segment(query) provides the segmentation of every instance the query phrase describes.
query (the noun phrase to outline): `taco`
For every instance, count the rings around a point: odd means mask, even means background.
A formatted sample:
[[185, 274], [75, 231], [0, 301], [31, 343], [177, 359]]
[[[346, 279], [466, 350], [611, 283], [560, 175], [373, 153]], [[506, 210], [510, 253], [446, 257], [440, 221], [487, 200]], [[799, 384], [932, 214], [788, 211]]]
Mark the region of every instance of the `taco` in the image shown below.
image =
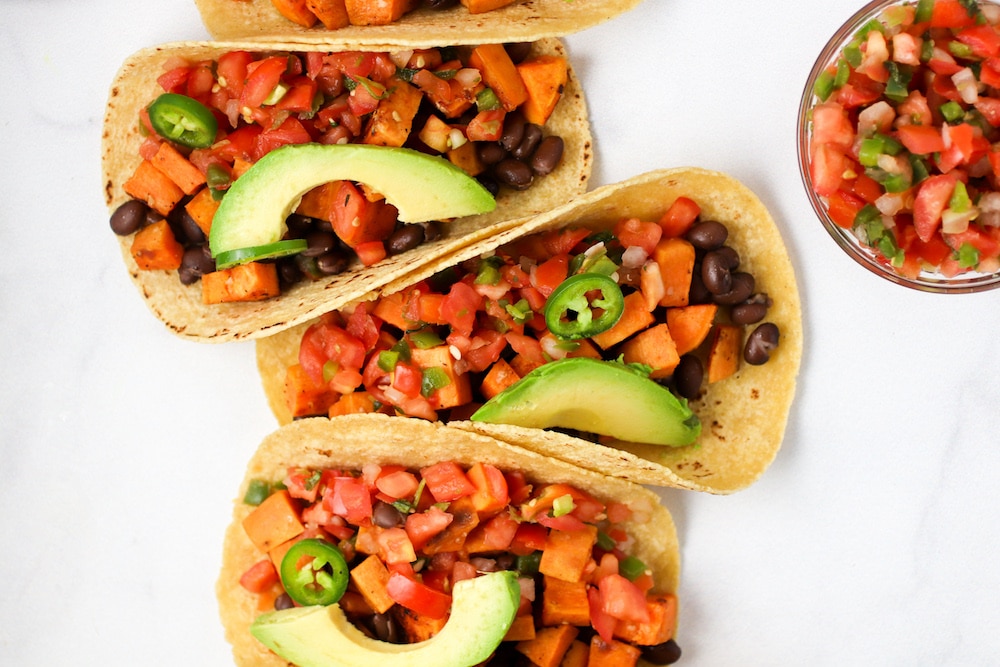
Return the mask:
[[[266, 438], [250, 460], [224, 540], [222, 569], [216, 586], [221, 619], [238, 665], [335, 664], [455, 664], [516, 664], [513, 655], [529, 656], [537, 664], [559, 664], [562, 653], [580, 657], [596, 651], [622, 665], [669, 664], [680, 656], [675, 639], [680, 553], [673, 521], [654, 493], [638, 485], [597, 474], [485, 436], [419, 420], [392, 419], [384, 415], [351, 415], [332, 419], [307, 419], [282, 427]], [[506, 579], [507, 598], [483, 594], [476, 608], [467, 604], [470, 577], [481, 586], [493, 585], [480, 577]], [[436, 650], [436, 661], [394, 662], [400, 650]], [[309, 556], [321, 559], [316, 577], [310, 575]], [[309, 662], [326, 651], [338, 660]], [[466, 614], [450, 616], [452, 603]]]
[[[547, 209], [567, 195], [584, 191], [591, 170], [592, 148], [584, 98], [561, 42], [543, 39], [530, 45], [423, 48], [404, 46], [369, 49], [346, 43], [307, 46], [273, 43], [175, 43], [142, 50], [125, 61], [110, 90], [102, 146], [105, 195], [127, 268], [150, 309], [177, 335], [205, 342], [265, 336], [362, 296], [418, 267]], [[215, 247], [213, 218], [237, 189], [247, 210], [275, 210], [262, 224], [275, 243], [253, 247], [301, 251], [309, 238], [309, 252], [257, 262], [232, 248], [233, 267], [224, 269]], [[296, 208], [298, 188], [283, 197], [261, 194], [271, 187], [299, 187], [304, 175], [329, 172], [281, 166], [279, 156], [296, 156], [300, 165], [316, 154], [340, 171], [330, 181], [305, 192]], [[347, 152], [365, 155], [368, 172], [388, 182], [381, 192], [340, 172], [353, 170], [340, 156]], [[430, 200], [441, 219], [405, 218], [400, 198]], [[451, 219], [458, 193], [476, 200], [462, 211], [489, 211]], [[234, 212], [226, 229], [262, 231], [257, 220], [247, 227]], [[444, 184], [428, 181], [429, 174], [442, 174]]]
[[[257, 343], [258, 367], [269, 404], [281, 423], [307, 415], [378, 411], [441, 420], [594, 470], [641, 483], [727, 493], [749, 486], [767, 468], [781, 448], [803, 347], [800, 302], [792, 266], [776, 225], [757, 196], [728, 175], [697, 168], [659, 170], [595, 190], [529, 222], [431, 264], [353, 305]], [[572, 299], [583, 299], [579, 316], [570, 321]], [[648, 373], [649, 379], [629, 377], [637, 369]], [[721, 291], [721, 278], [732, 281], [728, 291]], [[582, 335], [564, 335], [576, 326]]]
[[416, 43], [434, 36], [447, 36], [459, 43], [474, 43], [493, 40], [500, 34], [507, 41], [532, 41], [545, 37], [558, 37], [582, 31], [634, 8], [641, 0], [476, 0], [427, 0], [393, 0], [389, 2], [373, 2], [368, 0], [224, 0], [195, 0], [204, 23], [214, 39], [279, 38], [304, 43], [319, 43], [332, 37], [351, 43]]

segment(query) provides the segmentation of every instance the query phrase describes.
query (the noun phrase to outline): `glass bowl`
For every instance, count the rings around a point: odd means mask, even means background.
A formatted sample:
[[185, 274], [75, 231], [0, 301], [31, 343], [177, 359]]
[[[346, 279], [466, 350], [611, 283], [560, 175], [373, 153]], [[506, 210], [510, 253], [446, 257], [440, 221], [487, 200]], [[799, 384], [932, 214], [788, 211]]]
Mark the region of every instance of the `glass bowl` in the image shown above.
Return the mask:
[[[830, 80], [828, 71], [842, 59], [843, 50], [871, 20], [890, 27], [899, 16], [898, 12], [916, 11], [917, 0], [874, 0], [860, 9], [839, 28], [821, 51], [809, 74], [799, 105], [797, 150], [801, 178], [813, 209], [832, 238], [853, 260], [873, 273], [893, 283], [920, 291], [942, 293], [964, 293], [984, 291], [1000, 287], [1000, 260], [987, 259], [968, 269], [951, 259], [943, 271], [931, 263], [912, 259], [903, 263], [899, 244], [889, 245], [889, 251], [897, 256], [895, 264], [881, 251], [868, 246], [865, 224], [845, 224], [843, 208], [839, 211], [840, 225], [830, 216], [830, 197], [817, 194], [811, 166], [815, 149], [812, 144], [814, 107], [823, 101], [817, 94], [817, 82], [823, 78], [828, 86]], [[896, 225], [896, 216], [879, 215], [883, 211], [877, 211], [875, 215], [892, 234], [894, 244], [897, 236], [907, 237]], [[980, 2], [980, 7], [986, 7], [991, 19], [1000, 18], [1000, 7]], [[991, 234], [991, 239], [1000, 239], [1000, 231], [993, 229], [993, 219], [981, 227]], [[951, 256], [968, 263], [970, 255], [956, 253]], [[853, 156], [857, 159], [860, 140], [856, 137], [853, 146]], [[918, 190], [918, 183], [908, 190], [911, 203]], [[975, 220], [970, 224], [978, 230], [987, 216], [981, 216], [982, 220]], [[1000, 128], [993, 128], [998, 135], [990, 138], [993, 143], [1000, 141]], [[856, 162], [848, 172], [867, 169]], [[993, 189], [1000, 192], [1000, 178], [993, 180]], [[851, 121], [857, 131], [857, 113], [851, 113]], [[990, 89], [989, 95], [1000, 100], [1000, 92]], [[839, 99], [836, 90], [826, 101]], [[935, 158], [927, 155], [932, 171]], [[901, 228], [911, 219], [903, 215]], [[863, 204], [865, 200], [855, 200], [855, 205]], [[974, 199], [976, 189], [970, 188]], [[869, 167], [866, 173], [874, 174]], [[870, 221], [872, 209], [868, 209]], [[977, 252], [973, 258], [982, 256]]]

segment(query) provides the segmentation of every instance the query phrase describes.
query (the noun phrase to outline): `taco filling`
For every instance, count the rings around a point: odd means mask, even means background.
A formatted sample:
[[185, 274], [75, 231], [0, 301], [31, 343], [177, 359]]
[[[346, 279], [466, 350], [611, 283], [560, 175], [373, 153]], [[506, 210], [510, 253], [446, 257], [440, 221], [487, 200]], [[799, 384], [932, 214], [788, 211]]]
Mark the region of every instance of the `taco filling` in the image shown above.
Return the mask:
[[[467, 465], [448, 460], [418, 468], [372, 462], [359, 470], [291, 465], [280, 479], [254, 478], [245, 486], [243, 531], [255, 548], [254, 564], [239, 574], [239, 585], [255, 598], [259, 616], [250, 631], [267, 642], [267, 626], [283, 619], [280, 610], [319, 605], [337, 605], [355, 627], [381, 642], [401, 644], [422, 642], [442, 633], [447, 624], [464, 622], [450, 618], [457, 583], [496, 572], [508, 572], [517, 582], [509, 617], [479, 620], [503, 625], [491, 631], [492, 645], [480, 648], [488, 659], [477, 664], [517, 664], [526, 658], [532, 665], [585, 664], [636, 665], [640, 659], [653, 664], [672, 664], [681, 654], [673, 637], [677, 612], [676, 595], [666, 592], [650, 567], [634, 555], [628, 523], [652, 523], [653, 504], [604, 501], [570, 483], [546, 483], [516, 469], [505, 469], [483, 462]], [[323, 650], [307, 643], [286, 656], [283, 640], [273, 642], [282, 658]], [[330, 651], [339, 651], [331, 639]]]
[[[542, 392], [534, 402], [536, 413], [572, 394], [577, 409], [593, 399], [603, 403], [607, 418], [578, 433], [590, 439], [619, 433], [615, 419], [633, 423], [628, 406], [614, 407], [615, 388], [627, 381], [626, 402], [646, 396], [654, 383], [674, 394], [673, 409], [688, 428], [671, 441], [659, 441], [671, 416], [660, 416], [624, 440], [686, 446], [698, 436], [698, 421], [686, 406], [712, 385], [733, 376], [742, 365], [765, 365], [779, 343], [780, 330], [766, 318], [773, 298], [756, 290], [754, 275], [740, 268], [739, 251], [727, 243], [727, 226], [701, 216], [698, 201], [679, 196], [658, 220], [624, 218], [608, 228], [566, 227], [529, 235], [391, 294], [324, 315], [309, 326], [259, 343], [259, 350], [273, 350], [295, 336], [290, 364], [283, 372], [283, 405], [276, 406], [283, 421], [300, 417], [377, 411], [446, 422], [471, 418], [526, 425], [571, 427], [573, 423], [512, 421], [511, 404], [529, 381]], [[543, 385], [557, 374], [568, 379], [547, 394]], [[584, 360], [631, 370], [623, 375]], [[574, 385], [588, 384], [576, 396]]]
[[[163, 92], [141, 109], [140, 120], [145, 139], [139, 149], [141, 160], [122, 186], [130, 199], [116, 207], [110, 218], [113, 232], [131, 239], [131, 254], [140, 271], [173, 270], [185, 286], [200, 281], [205, 304], [261, 300], [276, 296], [293, 285], [338, 274], [359, 263], [367, 267], [441, 236], [441, 220], [403, 223], [388, 194], [348, 178], [327, 182], [306, 192], [287, 219], [276, 221], [283, 233], [264, 245], [226, 249], [224, 259], [208, 242], [219, 205], [238, 178], [250, 172], [263, 157], [289, 145], [377, 145], [379, 168], [392, 168], [392, 152], [409, 150], [447, 162], [447, 170], [458, 171], [488, 198], [503, 191], [523, 191], [558, 167], [563, 155], [563, 139], [545, 129], [569, 77], [566, 58], [556, 54], [530, 54], [530, 44], [411, 49], [392, 52], [253, 52], [237, 49], [203, 61], [172, 56], [157, 81]], [[255, 180], [287, 178], [277, 172]]]

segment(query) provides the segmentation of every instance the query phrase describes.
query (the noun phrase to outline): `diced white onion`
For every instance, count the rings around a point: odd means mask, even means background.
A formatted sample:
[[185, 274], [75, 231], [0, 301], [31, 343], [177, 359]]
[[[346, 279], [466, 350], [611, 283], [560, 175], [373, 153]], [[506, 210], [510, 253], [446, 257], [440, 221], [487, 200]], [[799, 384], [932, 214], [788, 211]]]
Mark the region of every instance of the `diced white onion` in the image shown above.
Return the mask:
[[975, 104], [978, 100], [978, 83], [974, 74], [970, 67], [965, 67], [954, 74], [951, 78], [957, 89], [963, 101], [968, 104]]
[[967, 229], [970, 221], [975, 218], [978, 211], [975, 207], [970, 207], [969, 211], [957, 212], [949, 210], [945, 210], [942, 215], [941, 232], [946, 233], [953, 234], [965, 232]]
[[630, 246], [623, 252], [622, 259], [622, 265], [628, 268], [637, 268], [642, 266], [648, 257], [648, 253], [640, 246]]

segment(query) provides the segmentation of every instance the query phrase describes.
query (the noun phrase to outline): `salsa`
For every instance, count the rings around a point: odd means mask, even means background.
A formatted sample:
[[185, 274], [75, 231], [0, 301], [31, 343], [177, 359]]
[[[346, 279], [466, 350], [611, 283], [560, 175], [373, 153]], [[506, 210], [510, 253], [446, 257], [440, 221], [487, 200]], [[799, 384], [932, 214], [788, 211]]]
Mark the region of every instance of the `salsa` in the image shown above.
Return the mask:
[[815, 105], [811, 108], [810, 169], [812, 184], [835, 224], [849, 230], [886, 265], [901, 275], [914, 278], [924, 271], [952, 277], [973, 272], [992, 273], [1000, 268], [1000, 6], [966, 0], [922, 0], [891, 5], [861, 27], [818, 78], [814, 89]]
[[583, 357], [628, 364], [688, 401], [699, 397], [707, 383], [721, 382], [736, 373], [742, 364], [765, 364], [778, 344], [779, 328], [765, 321], [772, 298], [757, 290], [755, 278], [740, 266], [739, 252], [727, 243], [728, 229], [716, 220], [701, 219], [699, 203], [680, 196], [658, 220], [622, 219], [602, 232], [577, 226], [534, 233], [398, 291], [345, 309], [326, 313], [301, 333], [296, 361], [286, 369], [284, 395], [290, 418], [378, 411], [441, 421], [467, 419], [478, 407], [535, 369], [555, 360]]
[[236, 249], [236, 257], [213, 258], [206, 242], [215, 212], [230, 186], [263, 156], [285, 145], [358, 143], [407, 148], [444, 157], [481, 182], [495, 196], [501, 189], [524, 190], [560, 165], [563, 140], [543, 130], [559, 99], [569, 68], [563, 56], [530, 54], [530, 45], [489, 45], [382, 52], [229, 52], [210, 60], [169, 59], [157, 81], [163, 92], [141, 111], [139, 121], [145, 139], [139, 149], [141, 161], [123, 187], [130, 198], [111, 215], [111, 227], [117, 234], [132, 237], [131, 253], [140, 270], [174, 270], [183, 284], [201, 283], [205, 303], [267, 299], [298, 282], [341, 273], [357, 261], [368, 266], [440, 236], [439, 222], [404, 224], [384, 197], [361, 184], [345, 180], [327, 183], [307, 192], [286, 223], [289, 231], [276, 248]]
[[678, 601], [674, 594], [657, 592], [653, 571], [629, 552], [633, 538], [626, 530], [628, 523], [644, 522], [641, 510], [616, 501], [607, 502], [566, 483], [540, 484], [520, 472], [482, 463], [467, 466], [445, 461], [415, 471], [399, 465], [367, 465], [360, 471], [292, 467], [282, 480], [253, 480], [243, 502], [254, 507], [242, 522], [245, 533], [260, 552], [260, 559], [241, 575], [240, 585], [257, 596], [259, 610], [284, 609], [297, 604], [339, 604], [351, 621], [382, 641], [411, 644], [433, 636], [447, 623], [455, 582], [503, 569], [516, 572], [522, 595], [516, 618], [489, 664], [513, 664], [518, 652], [538, 665], [555, 665], [572, 652], [577, 665], [586, 665], [590, 652], [617, 665], [635, 665], [640, 657], [655, 664], [673, 664], [681, 655], [674, 638]]

